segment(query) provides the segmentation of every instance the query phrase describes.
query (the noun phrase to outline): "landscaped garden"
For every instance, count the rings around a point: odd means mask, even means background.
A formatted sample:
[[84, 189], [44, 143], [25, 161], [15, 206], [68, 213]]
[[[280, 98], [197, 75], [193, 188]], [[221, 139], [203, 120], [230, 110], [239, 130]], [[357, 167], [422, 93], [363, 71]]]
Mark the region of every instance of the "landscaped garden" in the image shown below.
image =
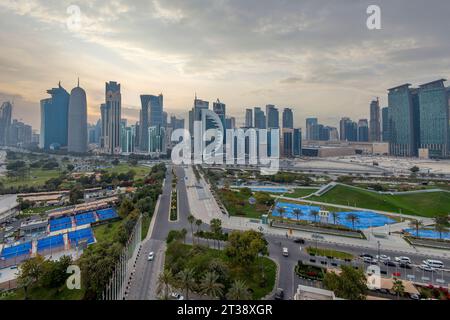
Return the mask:
[[267, 192], [257, 192], [253, 193], [249, 188], [243, 188], [238, 190], [234, 190], [223, 188], [218, 191], [217, 193], [220, 199], [226, 208], [229, 214], [235, 216], [240, 216], [250, 218], [260, 218], [262, 214], [267, 214], [270, 207], [274, 203], [274, 199]]

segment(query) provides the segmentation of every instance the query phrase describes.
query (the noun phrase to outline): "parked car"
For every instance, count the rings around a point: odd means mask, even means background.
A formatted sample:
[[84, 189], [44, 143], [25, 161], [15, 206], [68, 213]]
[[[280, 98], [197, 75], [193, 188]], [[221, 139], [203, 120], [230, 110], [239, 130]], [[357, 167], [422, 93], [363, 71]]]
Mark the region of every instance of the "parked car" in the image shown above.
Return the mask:
[[296, 238], [295, 240], [294, 238], [294, 243], [303, 244], [305, 244], [305, 240], [301, 238]]
[[372, 264], [377, 262], [378, 261], [373, 258], [369, 257], [363, 257], [364, 264], [365, 263], [367, 263]]
[[388, 260], [390, 261], [386, 261], [383, 263], [387, 266], [392, 267], [397, 267], [398, 265], [398, 263], [393, 261], [392, 261]]
[[154, 259], [154, 252], [150, 252], [148, 257], [148, 261], [153, 261]]
[[385, 255], [377, 255], [376, 258], [381, 262], [386, 263], [384, 262], [389, 261], [392, 259], [389, 256]]
[[412, 293], [414, 294], [410, 294], [410, 298], [413, 300], [420, 300], [420, 295], [418, 294]]
[[423, 264], [418, 267], [418, 268], [424, 271], [430, 272], [434, 272], [436, 269], [426, 264]]
[[364, 253], [359, 256], [362, 258], [369, 258], [373, 259], [374, 257], [370, 254]]
[[274, 299], [277, 300], [283, 300], [284, 298], [284, 290], [282, 288], [278, 288], [276, 291], [275, 296], [274, 294]]
[[444, 268], [444, 263], [442, 261], [430, 259], [428, 259], [423, 261], [423, 264], [425, 264], [433, 268], [439, 269]]
[[395, 257], [395, 261], [401, 263], [411, 264], [411, 259], [409, 257], [403, 256], [398, 256], [400, 257]]
[[177, 300], [184, 300], [184, 296], [183, 296], [179, 293], [173, 292], [171, 295], [171, 297]]

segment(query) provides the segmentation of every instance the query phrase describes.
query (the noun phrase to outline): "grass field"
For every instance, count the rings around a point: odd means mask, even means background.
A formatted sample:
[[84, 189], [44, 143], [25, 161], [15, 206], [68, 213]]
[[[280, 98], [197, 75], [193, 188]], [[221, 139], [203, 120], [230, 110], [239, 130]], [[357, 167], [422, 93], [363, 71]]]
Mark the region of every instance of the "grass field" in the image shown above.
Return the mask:
[[250, 204], [249, 201], [250, 196], [240, 194], [240, 192], [222, 189], [217, 193], [230, 215], [234, 216], [238, 216], [250, 218], [255, 218], [259, 219], [262, 214], [266, 214], [268, 210], [268, 207], [264, 205], [256, 203], [257, 204]]
[[114, 239], [113, 238], [117, 233], [120, 226], [122, 222], [120, 220], [118, 221], [111, 222], [93, 228], [94, 234], [97, 241], [98, 242], [102, 242], [110, 240]]
[[316, 192], [318, 189], [319, 188], [298, 188], [293, 190], [295, 191], [292, 193], [288, 193], [284, 194], [285, 197], [294, 198], [304, 197], [309, 195], [312, 193]]
[[317, 249], [313, 247], [309, 247], [306, 249], [309, 254], [312, 254], [320, 256], [337, 258], [342, 260], [347, 259], [353, 259], [353, 255], [349, 253], [346, 252], [329, 249], [317, 248]]
[[60, 170], [49, 170], [35, 169], [31, 169], [28, 175], [24, 178], [18, 178], [20, 179], [14, 178], [2, 177], [0, 180], [4, 185], [5, 188], [11, 187], [15, 187], [23, 185], [30, 186], [39, 186], [44, 185], [46, 181], [52, 178], [55, 178], [59, 176], [61, 172]]
[[[59, 288], [54, 288], [50, 289], [37, 286], [30, 288], [28, 295], [28, 299], [33, 300], [80, 300], [84, 297], [84, 292], [82, 288], [79, 290], [69, 290], [65, 284]], [[19, 289], [10, 292], [10, 293], [4, 296], [0, 296], [0, 300], [24, 300], [25, 296], [25, 293], [23, 289]]]
[[106, 169], [107, 172], [114, 172], [118, 174], [122, 173], [126, 173], [131, 170], [135, 171], [136, 173], [135, 180], [137, 180], [143, 178], [150, 172], [151, 168], [149, 167], [140, 165], [134, 166], [125, 163], [121, 163], [111, 168]]
[[376, 210], [386, 211], [396, 213], [400, 213], [417, 216], [432, 217], [439, 215], [446, 215], [450, 213], [450, 193], [446, 192], [437, 192], [402, 195], [384, 195], [347, 186], [338, 185], [320, 197], [312, 196], [309, 200], [329, 203], [334, 204], [347, 205]]

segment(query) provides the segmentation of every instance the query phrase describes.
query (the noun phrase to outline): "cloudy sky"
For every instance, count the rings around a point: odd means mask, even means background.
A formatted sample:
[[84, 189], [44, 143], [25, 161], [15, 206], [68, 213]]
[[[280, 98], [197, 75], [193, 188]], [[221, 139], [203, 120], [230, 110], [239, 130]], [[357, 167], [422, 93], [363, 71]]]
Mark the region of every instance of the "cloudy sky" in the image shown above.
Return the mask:
[[[243, 121], [244, 107], [272, 105], [294, 108], [296, 126], [303, 126], [305, 116], [318, 116], [322, 123], [336, 126], [340, 117], [367, 118], [369, 101], [379, 95], [382, 106], [386, 104], [386, 89], [407, 82], [415, 85], [440, 78], [450, 77], [450, 1], [446, 0], [229, 0], [149, 0], [145, 1], [105, 0], [0, 0], [0, 100], [15, 99], [14, 116], [39, 127], [39, 100], [47, 97], [46, 90], [57, 85], [59, 80], [68, 91], [75, 86], [78, 77], [88, 96], [89, 119], [92, 123], [99, 118], [99, 105], [104, 99], [104, 82], [111, 80], [122, 83], [123, 115], [134, 122], [138, 114], [140, 94], [164, 94], [165, 108], [169, 113], [182, 115], [191, 107], [195, 91], [201, 99], [212, 101], [218, 98], [227, 104], [228, 113], [237, 116], [238, 124]], [[381, 30], [370, 30], [366, 27], [367, 7], [373, 4], [381, 6]], [[80, 21], [73, 15], [72, 4], [80, 8]]]

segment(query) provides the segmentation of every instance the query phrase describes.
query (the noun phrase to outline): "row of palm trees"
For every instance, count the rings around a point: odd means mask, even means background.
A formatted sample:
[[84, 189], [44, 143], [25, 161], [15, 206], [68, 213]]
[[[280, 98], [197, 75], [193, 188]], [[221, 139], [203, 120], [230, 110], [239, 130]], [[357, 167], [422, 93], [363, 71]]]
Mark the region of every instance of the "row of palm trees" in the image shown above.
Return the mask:
[[173, 292], [173, 287], [182, 290], [187, 300], [189, 299], [189, 293], [196, 292], [202, 295], [215, 299], [225, 297], [230, 300], [247, 300], [251, 299], [251, 294], [245, 282], [241, 280], [235, 280], [225, 296], [224, 295], [224, 285], [218, 281], [219, 277], [215, 272], [211, 271], [205, 273], [198, 283], [195, 278], [195, 273], [193, 268], [187, 268], [174, 275], [170, 269], [167, 268], [159, 275], [158, 280], [157, 293], [161, 298], [166, 300], [169, 299], [170, 292]]
[[[351, 222], [352, 224], [353, 229], [355, 229], [355, 223], [359, 222], [359, 218], [356, 214], [351, 213], [346, 216], [346, 220]], [[296, 208], [292, 211], [295, 216], [296, 216], [297, 220], [300, 220], [300, 217], [305, 215], [305, 214], [300, 208]], [[314, 218], [314, 223], [318, 223], [317, 219], [318, 219], [320, 215], [319, 211], [315, 210], [310, 210], [309, 215]], [[339, 213], [337, 212], [332, 212], [330, 213], [333, 220], [333, 224], [335, 225], [339, 222], [340, 218]], [[284, 214], [286, 213], [286, 209], [282, 207], [277, 207], [277, 209], [276, 209], [280, 216], [282, 220], [286, 218]], [[320, 224], [320, 219], [319, 222]]]
[[[442, 239], [442, 233], [447, 232], [448, 230], [448, 217], [446, 216], [438, 216], [433, 218], [435, 224], [434, 225], [434, 231], [438, 232], [439, 234], [440, 239]], [[422, 221], [418, 219], [414, 219], [408, 224], [411, 228], [415, 229], [417, 238], [419, 235], [419, 231], [424, 225], [423, 221]]]
[[[222, 223], [220, 219], [212, 219], [209, 224], [211, 232], [216, 236], [213, 240], [214, 248], [216, 248], [216, 241], [217, 243], [217, 248], [220, 249], [220, 241], [219, 237], [222, 233], [222, 227], [221, 223]], [[201, 219], [197, 219], [191, 214], [189, 214], [187, 219], [191, 227], [191, 233], [193, 241], [193, 245], [195, 242], [194, 223], [197, 228], [196, 232], [197, 234], [197, 244], [201, 243], [200, 242], [200, 232], [202, 224], [203, 226], [203, 222]], [[208, 243], [208, 248], [209, 246], [209, 240], [207, 237], [206, 239]]]

